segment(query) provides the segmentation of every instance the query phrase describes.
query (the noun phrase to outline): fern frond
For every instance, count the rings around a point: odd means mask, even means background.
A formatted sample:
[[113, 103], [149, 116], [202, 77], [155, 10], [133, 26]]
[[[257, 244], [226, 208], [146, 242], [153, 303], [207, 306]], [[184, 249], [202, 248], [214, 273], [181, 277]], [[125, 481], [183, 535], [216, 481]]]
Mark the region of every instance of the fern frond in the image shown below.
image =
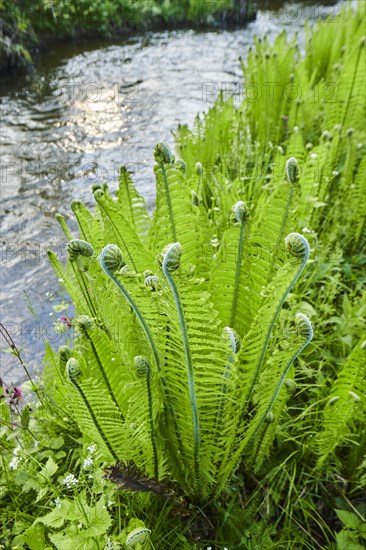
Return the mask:
[[362, 416], [362, 409], [365, 409], [365, 398], [364, 391], [366, 379], [364, 366], [366, 361], [365, 345], [359, 342], [348, 357], [339, 373], [330, 393], [329, 398], [324, 410], [323, 417], [323, 424], [322, 429], [317, 438], [316, 444], [319, 457], [316, 467], [321, 468], [339, 445], [345, 443], [352, 429], [351, 424]]
[[[100, 448], [105, 450], [106, 456], [111, 457], [117, 462], [126, 454], [123, 425], [123, 421], [119, 410], [111, 399], [109, 393], [105, 390], [95, 381], [91, 379], [84, 378], [80, 365], [80, 363], [77, 359], [71, 358], [68, 362], [66, 367], [68, 376], [71, 383], [74, 387], [74, 391], [70, 388], [67, 398], [73, 410], [73, 414], [82, 430], [87, 435], [93, 440], [97, 439]], [[83, 370], [87, 370], [86, 365]]]
[[100, 189], [95, 191], [94, 196], [99, 205], [104, 222], [105, 236], [109, 242], [117, 244], [121, 249], [126, 262], [136, 273], [142, 273], [145, 269], [154, 267], [154, 260], [152, 254], [148, 251], [134, 228], [130, 224], [123, 214], [117, 203]]
[[117, 193], [117, 202], [122, 214], [139, 236], [144, 244], [147, 245], [147, 237], [150, 225], [150, 218], [147, 210], [145, 201], [141, 195], [138, 192], [126, 167], [122, 166], [120, 170], [119, 185]]

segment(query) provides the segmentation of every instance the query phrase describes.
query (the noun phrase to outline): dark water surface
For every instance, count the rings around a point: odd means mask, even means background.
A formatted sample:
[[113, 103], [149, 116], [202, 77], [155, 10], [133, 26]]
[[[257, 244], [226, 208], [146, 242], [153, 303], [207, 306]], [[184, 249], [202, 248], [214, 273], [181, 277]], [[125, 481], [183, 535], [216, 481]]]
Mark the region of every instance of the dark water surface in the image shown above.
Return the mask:
[[[61, 313], [53, 313], [53, 306], [61, 301], [57, 288], [57, 280], [47, 262], [46, 249], [53, 248], [65, 259], [65, 239], [54, 219], [55, 212], [60, 212], [68, 218], [70, 214], [69, 203], [75, 197], [92, 204], [91, 183], [106, 179], [112, 190], [116, 188], [119, 165], [126, 164], [134, 172], [137, 186], [152, 208], [154, 200], [154, 183], [152, 173], [154, 144], [159, 141], [166, 141], [173, 145], [172, 133], [179, 123], [192, 123], [196, 114], [206, 110], [213, 103], [218, 89], [237, 90], [242, 78], [238, 57], [244, 57], [255, 35], [273, 38], [285, 27], [291, 35], [297, 31], [303, 40], [305, 20], [315, 21], [330, 13], [338, 14], [340, 5], [324, 0], [321, 4], [298, 2], [285, 3], [273, 1], [262, 1], [256, 20], [240, 30], [201, 33], [189, 30], [139, 34], [122, 41], [90, 41], [54, 45], [38, 59], [34, 70], [30, 75], [3, 77], [0, 96], [2, 126], [1, 137], [1, 212], [2, 234], [1, 266], [2, 284], [1, 304], [2, 320], [19, 347], [24, 347], [24, 358], [37, 368], [41, 365], [45, 339], [49, 338], [56, 348], [63, 343], [63, 336], [54, 333], [53, 323]], [[14, 357], [1, 353], [1, 375], [8, 383], [23, 380], [23, 374]], [[25, 298], [26, 291], [34, 312]]]

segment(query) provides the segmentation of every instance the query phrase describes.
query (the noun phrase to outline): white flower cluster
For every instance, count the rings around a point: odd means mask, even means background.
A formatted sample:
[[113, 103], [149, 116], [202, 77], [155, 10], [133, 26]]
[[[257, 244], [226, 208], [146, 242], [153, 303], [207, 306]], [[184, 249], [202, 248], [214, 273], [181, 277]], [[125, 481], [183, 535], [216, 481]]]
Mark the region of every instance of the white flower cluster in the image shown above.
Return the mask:
[[64, 483], [68, 489], [70, 489], [80, 481], [72, 474], [68, 474], [64, 479], [63, 481], [63, 485]]
[[96, 444], [95, 444], [88, 446], [87, 449], [88, 450], [90, 455], [94, 454], [96, 450]]
[[54, 501], [56, 507], [59, 508], [61, 507], [61, 501], [58, 496]]
[[83, 467], [85, 469], [86, 469], [90, 468], [93, 464], [93, 458], [90, 456], [88, 456], [85, 460], [84, 458]]
[[93, 463], [93, 459], [92, 455], [95, 453], [96, 449], [96, 445], [94, 444], [87, 447], [89, 454], [84, 460], [83, 465], [83, 469], [88, 469], [92, 467]]
[[14, 470], [16, 470], [19, 464], [22, 460], [22, 458], [19, 454], [21, 450], [21, 449], [19, 446], [15, 448], [13, 452], [13, 457], [10, 463], [9, 462], [9, 467]]

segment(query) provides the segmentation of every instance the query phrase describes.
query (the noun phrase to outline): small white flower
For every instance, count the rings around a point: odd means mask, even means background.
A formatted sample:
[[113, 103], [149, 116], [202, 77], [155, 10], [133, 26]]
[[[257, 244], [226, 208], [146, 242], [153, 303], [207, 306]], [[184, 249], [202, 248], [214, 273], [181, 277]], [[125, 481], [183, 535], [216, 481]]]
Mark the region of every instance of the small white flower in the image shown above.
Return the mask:
[[74, 484], [75, 486], [78, 482], [78, 480], [73, 474], [69, 474], [64, 478], [63, 483], [64, 484], [65, 484], [68, 489], [71, 489]]
[[93, 464], [93, 460], [90, 456], [86, 458], [83, 463], [83, 468], [86, 469], [90, 468]]
[[93, 479], [93, 475], [89, 474], [88, 477], [88, 479]]
[[312, 153], [310, 156], [311, 159], [315, 159], [319, 156], [315, 153]]
[[94, 453], [96, 450], [96, 444], [94, 444], [87, 447], [88, 452], [89, 450], [90, 455], [94, 454]]
[[113, 505], [113, 502], [110, 500], [108, 500], [107, 505], [107, 507], [109, 507]]
[[14, 470], [16, 470], [18, 466], [21, 461], [21, 457], [19, 457], [15, 456], [9, 464], [9, 467]]
[[58, 496], [54, 501], [56, 507], [59, 508], [61, 507], [61, 501]]
[[21, 450], [21, 448], [22, 447], [18, 446], [13, 450], [13, 455], [16, 456], [18, 456]]
[[81, 523], [79, 523], [78, 526], [79, 529], [82, 529], [83, 528], [83, 524]]

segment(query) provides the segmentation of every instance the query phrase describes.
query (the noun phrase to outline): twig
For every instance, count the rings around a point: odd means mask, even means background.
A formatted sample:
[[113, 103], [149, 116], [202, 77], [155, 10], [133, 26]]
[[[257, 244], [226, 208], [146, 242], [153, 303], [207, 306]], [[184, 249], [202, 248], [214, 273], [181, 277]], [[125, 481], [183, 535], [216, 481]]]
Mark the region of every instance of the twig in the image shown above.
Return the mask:
[[14, 356], [18, 359], [28, 378], [32, 385], [32, 388], [35, 392], [41, 403], [44, 404], [39, 394], [39, 390], [36, 387], [28, 371], [27, 367], [20, 354], [20, 352], [17, 347], [8, 331], [1, 322], [0, 327], [1, 334], [4, 338], [11, 349]]

